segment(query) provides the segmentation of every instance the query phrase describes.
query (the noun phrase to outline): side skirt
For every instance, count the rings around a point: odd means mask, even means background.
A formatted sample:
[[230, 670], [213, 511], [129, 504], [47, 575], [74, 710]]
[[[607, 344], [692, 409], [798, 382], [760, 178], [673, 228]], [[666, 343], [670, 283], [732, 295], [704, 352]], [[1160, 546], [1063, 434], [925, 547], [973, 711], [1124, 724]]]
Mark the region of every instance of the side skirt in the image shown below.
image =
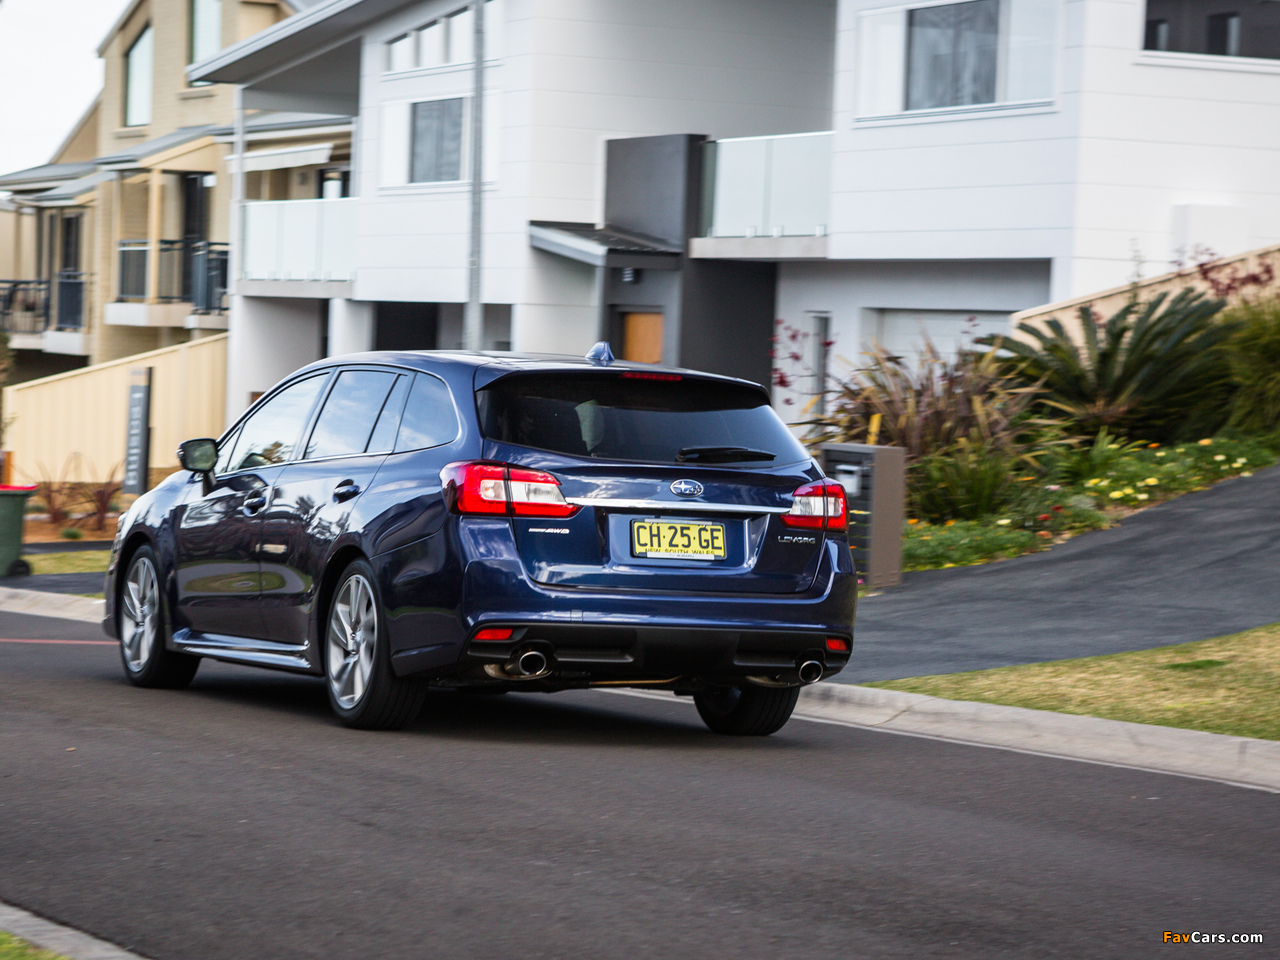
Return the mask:
[[309, 644], [299, 645], [225, 635], [200, 633], [184, 628], [173, 632], [173, 648], [180, 652], [232, 662], [314, 674], [319, 673], [308, 658]]

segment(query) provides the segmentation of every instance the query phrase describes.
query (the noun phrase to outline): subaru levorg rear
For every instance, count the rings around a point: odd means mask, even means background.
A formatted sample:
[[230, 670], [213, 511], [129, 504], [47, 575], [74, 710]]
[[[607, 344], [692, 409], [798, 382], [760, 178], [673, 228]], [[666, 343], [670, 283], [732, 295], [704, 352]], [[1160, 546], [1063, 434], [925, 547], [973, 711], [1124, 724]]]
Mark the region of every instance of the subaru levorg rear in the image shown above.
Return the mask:
[[483, 455], [445, 466], [440, 479], [463, 563], [459, 610], [466, 640], [452, 683], [549, 690], [608, 685], [658, 688], [692, 696], [704, 721], [715, 731], [736, 734], [771, 734], [788, 720], [801, 687], [841, 670], [850, 654], [857, 585], [845, 539], [845, 491], [821, 471], [772, 410], [766, 390], [755, 384], [707, 374], [623, 364], [587, 365], [495, 363], [476, 368], [473, 393]]

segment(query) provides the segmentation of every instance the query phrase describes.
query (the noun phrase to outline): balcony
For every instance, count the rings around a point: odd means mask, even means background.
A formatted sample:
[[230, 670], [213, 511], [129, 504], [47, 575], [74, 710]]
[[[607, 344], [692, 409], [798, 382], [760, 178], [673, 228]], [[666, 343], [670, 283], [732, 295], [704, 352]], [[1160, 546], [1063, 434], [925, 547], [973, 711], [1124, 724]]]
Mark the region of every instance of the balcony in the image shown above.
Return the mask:
[[0, 280], [0, 329], [12, 335], [41, 335], [49, 325], [50, 311], [49, 281], [45, 280]]
[[695, 257], [758, 258], [762, 259], [825, 258], [829, 218], [834, 133], [825, 132], [718, 140], [705, 143], [702, 236], [691, 241], [690, 254]]
[[153, 244], [144, 240], [123, 240], [118, 243], [118, 280], [116, 301], [105, 306], [104, 319], [108, 324], [134, 326], [166, 326], [196, 328], [224, 328], [226, 318], [209, 316], [226, 312], [227, 243], [162, 239]]
[[354, 198], [248, 202], [244, 206], [241, 280], [245, 281], [350, 282], [354, 277], [356, 211]]

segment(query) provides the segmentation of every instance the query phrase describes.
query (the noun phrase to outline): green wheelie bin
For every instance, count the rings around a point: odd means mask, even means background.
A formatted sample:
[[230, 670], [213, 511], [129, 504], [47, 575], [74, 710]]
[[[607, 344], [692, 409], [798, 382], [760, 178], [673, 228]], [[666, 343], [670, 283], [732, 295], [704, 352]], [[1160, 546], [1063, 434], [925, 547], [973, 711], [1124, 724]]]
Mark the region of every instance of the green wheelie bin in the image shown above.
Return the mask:
[[30, 567], [21, 557], [25, 508], [28, 497], [37, 489], [35, 485], [28, 486], [0, 485], [0, 576], [23, 576], [30, 573]]

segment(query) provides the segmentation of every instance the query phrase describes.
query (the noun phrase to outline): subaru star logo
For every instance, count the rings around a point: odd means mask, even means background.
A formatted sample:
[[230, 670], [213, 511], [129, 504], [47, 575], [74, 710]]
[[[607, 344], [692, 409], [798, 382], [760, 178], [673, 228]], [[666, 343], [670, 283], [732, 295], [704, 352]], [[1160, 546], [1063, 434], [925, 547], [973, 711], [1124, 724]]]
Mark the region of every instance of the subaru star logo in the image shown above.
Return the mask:
[[681, 479], [673, 482], [670, 486], [671, 491], [678, 496], [685, 497], [695, 497], [701, 495], [704, 489], [702, 484], [692, 480], [686, 479]]

